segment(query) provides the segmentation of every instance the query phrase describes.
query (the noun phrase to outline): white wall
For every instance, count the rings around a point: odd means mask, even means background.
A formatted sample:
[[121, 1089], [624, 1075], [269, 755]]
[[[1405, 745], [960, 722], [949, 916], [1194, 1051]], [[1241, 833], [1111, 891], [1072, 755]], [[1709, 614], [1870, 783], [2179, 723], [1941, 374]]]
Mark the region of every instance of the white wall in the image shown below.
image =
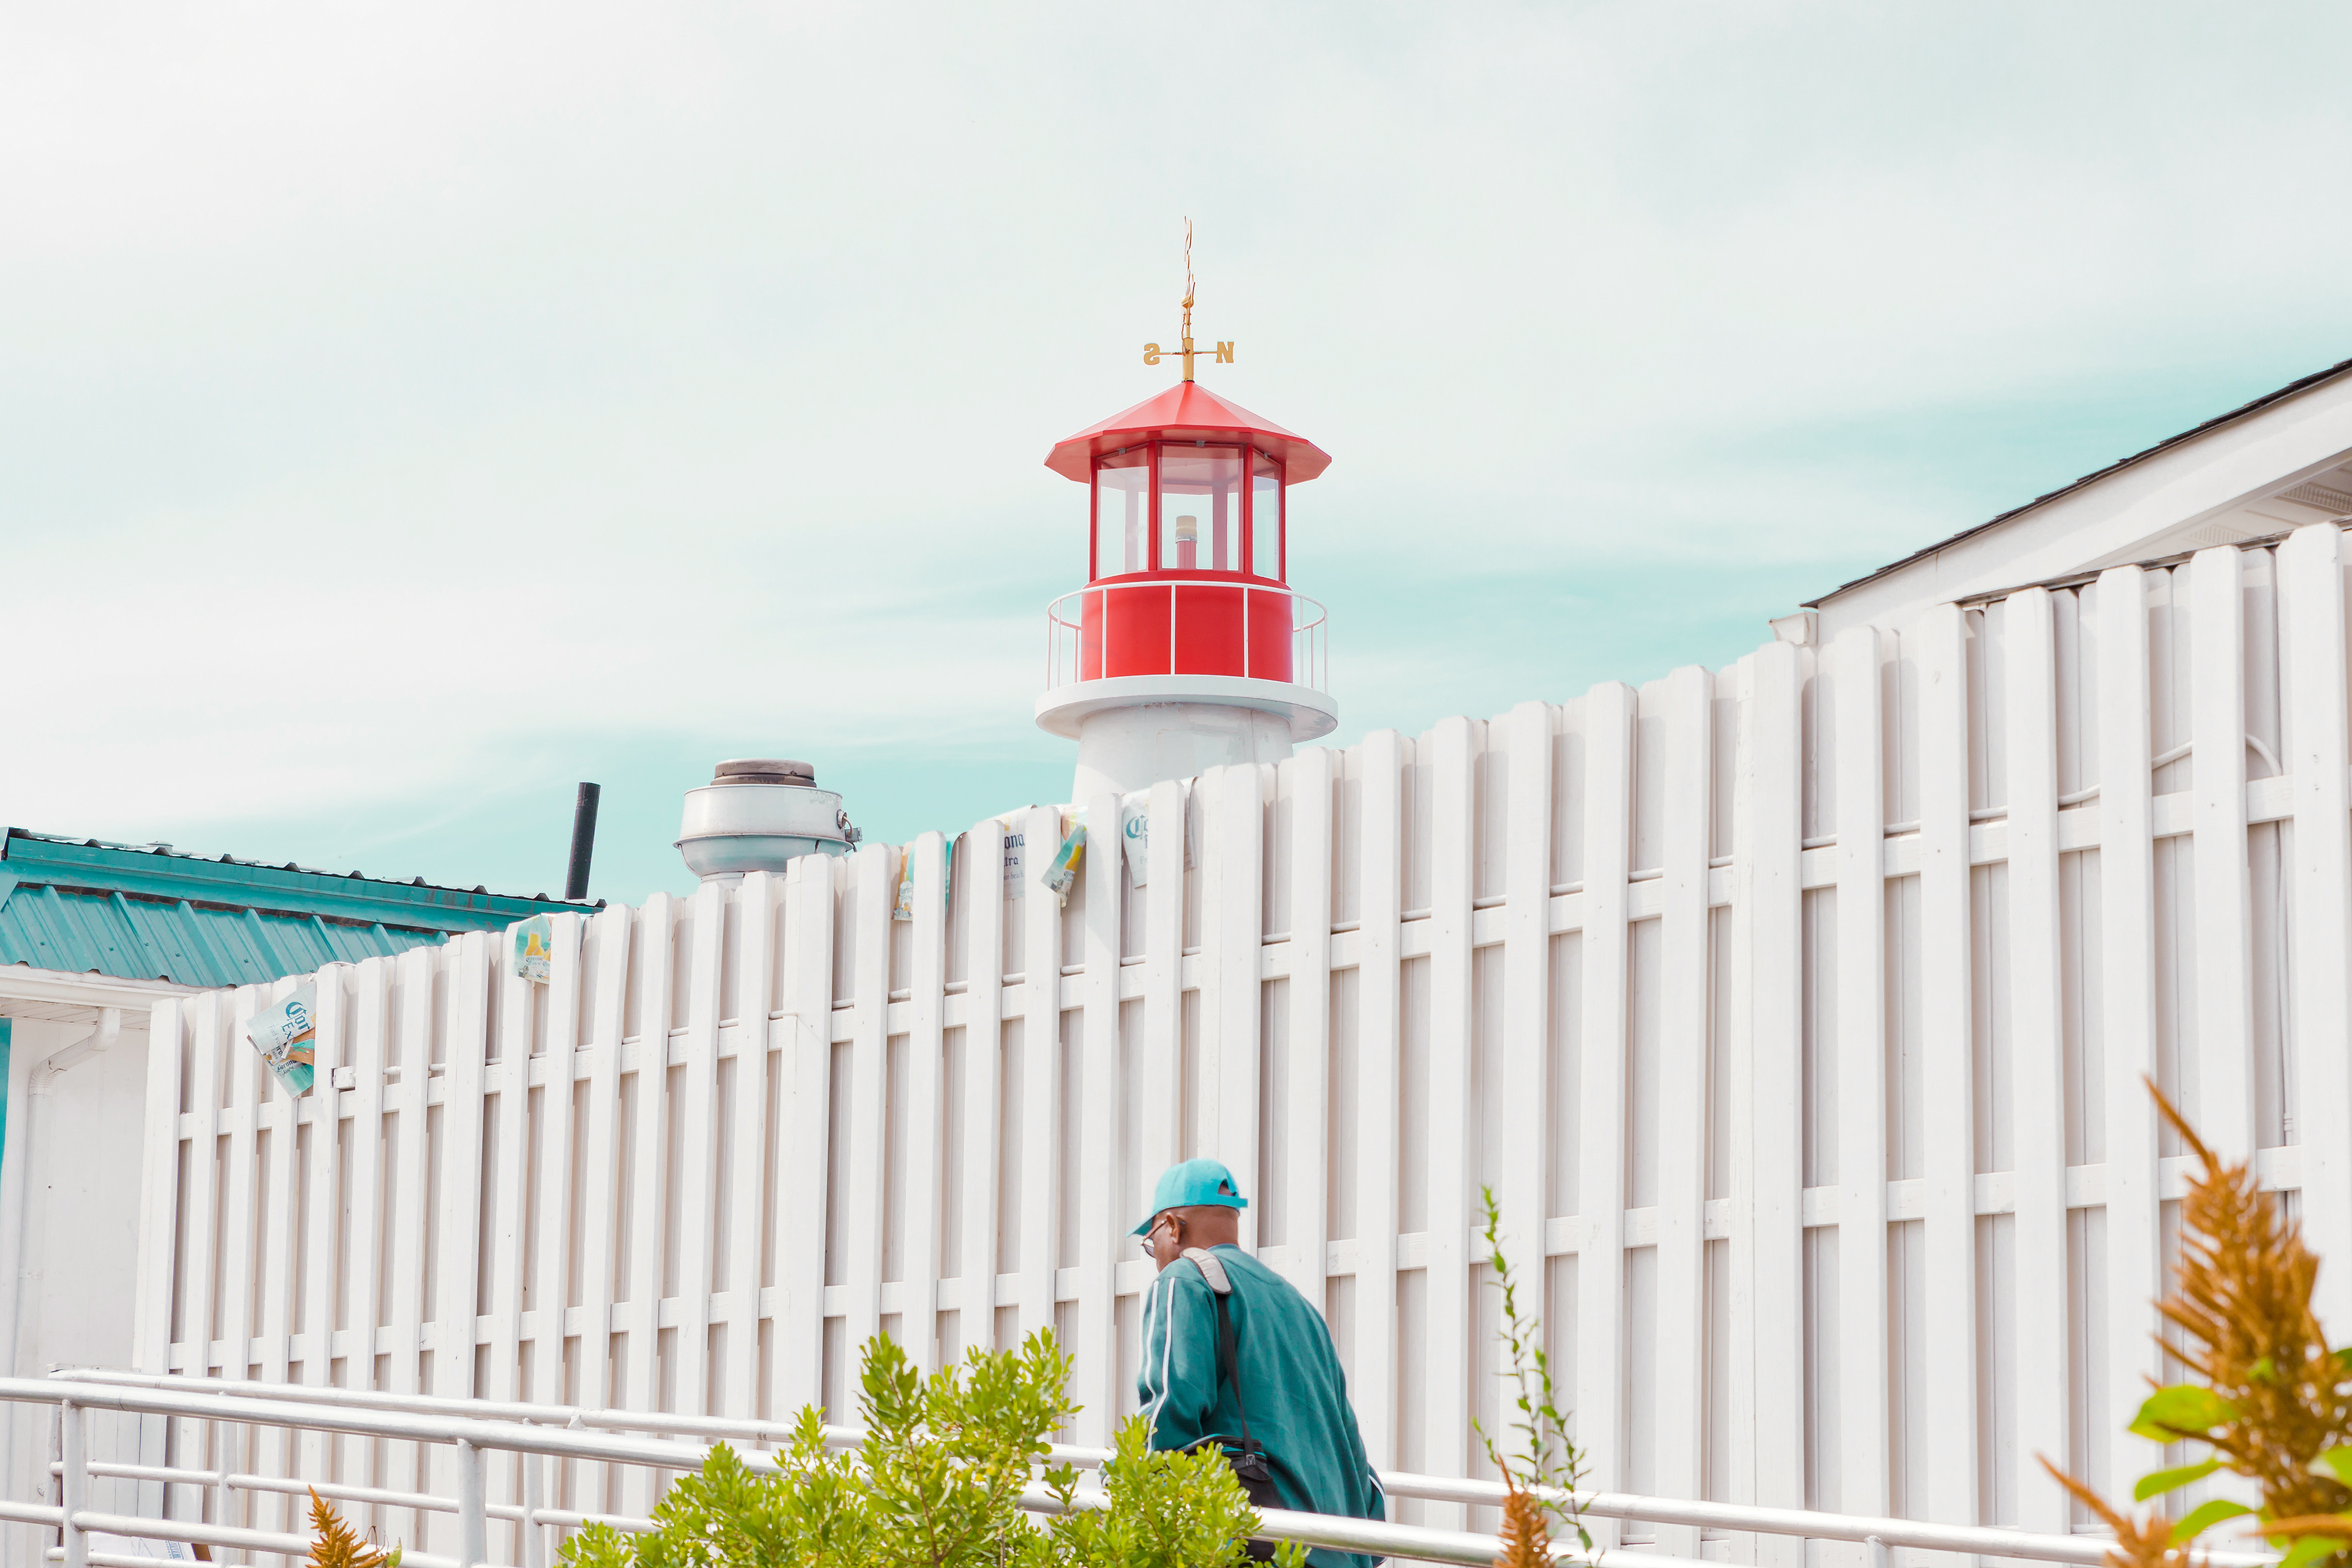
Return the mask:
[[[1492, 1413], [1491, 1302], [1470, 1239], [1476, 1188], [1496, 1185], [1602, 1487], [2063, 1530], [2078, 1521], [2031, 1458], [2047, 1452], [2106, 1482], [2147, 1464], [2121, 1429], [2153, 1360], [2148, 1305], [2184, 1173], [2138, 1086], [2153, 1071], [2223, 1150], [2252, 1155], [2331, 1256], [2352, 1260], [2347, 933], [2352, 931], [2342, 544], [2328, 527], [2260, 549], [1922, 617], [1578, 698], [1154, 788], [1148, 886], [1098, 847], [1066, 910], [1034, 884], [1007, 899], [994, 822], [955, 840], [953, 900], [942, 898], [940, 836], [913, 845], [913, 921], [889, 919], [900, 858], [889, 847], [559, 925], [554, 983], [515, 980], [490, 936], [322, 973], [320, 1067], [345, 1088], [293, 1103], [268, 1089], [238, 1028], [254, 990], [158, 1007], [143, 1190], [137, 1355], [144, 1367], [644, 1408], [779, 1415], [816, 1398], [846, 1414], [853, 1346], [887, 1329], [927, 1363], [1050, 1323], [1076, 1348], [1083, 1441], [1129, 1407], [1142, 1261], [1126, 1237], [1160, 1166], [1194, 1152], [1223, 1157], [1254, 1198], [1244, 1233], [1331, 1318], [1375, 1462], [1449, 1473], [1474, 1468], [1471, 1400]], [[1043, 808], [1024, 821], [1034, 875], [1059, 824]], [[2321, 1279], [2330, 1321], [2352, 1321], [2342, 1266]], [[1793, 1547], [1735, 1541], [1708, 1550], [1794, 1563]]]
[[[5, 1157], [0, 1157], [0, 1313], [12, 1375], [37, 1376], [62, 1365], [126, 1365], [133, 1354], [132, 1327], [139, 1268], [136, 1236], [146, 1078], [147, 1018], [131, 1012], [114, 1047], [50, 1076], [46, 1058], [91, 1034], [93, 1024], [23, 1018], [12, 1020]], [[12, 1499], [41, 1497], [53, 1419], [47, 1406], [0, 1405], [0, 1480]], [[33, 1536], [24, 1526], [7, 1526], [8, 1561], [31, 1561]], [[99, 1416], [99, 1441], [112, 1441], [134, 1431], [136, 1418]], [[51, 1079], [41, 1093], [30, 1092], [35, 1078]], [[111, 1506], [110, 1492], [93, 1506]]]

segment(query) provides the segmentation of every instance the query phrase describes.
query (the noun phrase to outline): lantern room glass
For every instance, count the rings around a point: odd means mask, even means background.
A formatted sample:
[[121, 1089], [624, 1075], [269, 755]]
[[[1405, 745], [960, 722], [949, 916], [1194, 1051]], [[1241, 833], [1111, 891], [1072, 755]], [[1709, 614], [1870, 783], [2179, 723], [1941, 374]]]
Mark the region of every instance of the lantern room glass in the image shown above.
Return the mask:
[[1243, 452], [1239, 447], [1165, 444], [1160, 448], [1159, 552], [1159, 569], [1241, 572]]
[[1144, 571], [1149, 545], [1149, 447], [1138, 447], [1125, 453], [1105, 457], [1097, 463], [1095, 492], [1096, 538], [1093, 576], [1104, 577]]
[[1257, 577], [1284, 581], [1284, 486], [1280, 464], [1263, 454], [1253, 454], [1251, 512], [1251, 573]]

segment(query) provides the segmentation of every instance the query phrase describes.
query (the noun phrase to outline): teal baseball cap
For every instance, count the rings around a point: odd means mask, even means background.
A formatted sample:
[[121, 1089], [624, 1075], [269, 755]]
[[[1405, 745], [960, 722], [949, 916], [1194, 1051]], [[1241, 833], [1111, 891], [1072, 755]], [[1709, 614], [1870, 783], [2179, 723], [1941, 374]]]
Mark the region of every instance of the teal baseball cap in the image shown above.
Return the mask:
[[1139, 1237], [1146, 1235], [1159, 1215], [1171, 1208], [1198, 1205], [1216, 1205], [1239, 1209], [1248, 1207], [1248, 1200], [1240, 1194], [1231, 1171], [1220, 1162], [1208, 1159], [1193, 1159], [1173, 1165], [1160, 1175], [1154, 1193], [1151, 1211], [1130, 1233]]

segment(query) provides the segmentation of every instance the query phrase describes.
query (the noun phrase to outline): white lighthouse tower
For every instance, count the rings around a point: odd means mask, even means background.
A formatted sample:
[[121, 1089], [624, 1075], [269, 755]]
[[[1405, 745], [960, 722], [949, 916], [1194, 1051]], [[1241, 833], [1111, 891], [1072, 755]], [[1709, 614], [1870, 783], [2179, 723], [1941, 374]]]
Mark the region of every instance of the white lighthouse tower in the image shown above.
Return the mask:
[[[1337, 707], [1327, 692], [1324, 607], [1287, 585], [1287, 491], [1323, 472], [1331, 459], [1313, 443], [1210, 393], [1194, 382], [1188, 288], [1180, 384], [1053, 447], [1045, 463], [1089, 489], [1088, 584], [1049, 606], [1049, 687], [1035, 704], [1040, 727], [1079, 742], [1073, 799], [1131, 791], [1226, 763], [1276, 762], [1337, 727]], [[1234, 345], [1219, 342], [1213, 358], [1230, 363]], [[1147, 363], [1161, 357], [1157, 344], [1146, 346]]]

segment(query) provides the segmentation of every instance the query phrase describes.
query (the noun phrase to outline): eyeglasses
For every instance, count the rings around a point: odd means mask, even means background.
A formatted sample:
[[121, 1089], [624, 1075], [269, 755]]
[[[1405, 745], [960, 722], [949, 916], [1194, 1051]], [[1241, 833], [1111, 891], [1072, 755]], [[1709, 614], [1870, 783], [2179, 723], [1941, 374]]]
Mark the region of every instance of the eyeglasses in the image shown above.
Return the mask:
[[1156, 1217], [1145, 1233], [1136, 1237], [1139, 1249], [1148, 1256], [1153, 1254], [1155, 1237], [1165, 1226], [1173, 1228], [1177, 1222], [1172, 1215], [1163, 1215]]

